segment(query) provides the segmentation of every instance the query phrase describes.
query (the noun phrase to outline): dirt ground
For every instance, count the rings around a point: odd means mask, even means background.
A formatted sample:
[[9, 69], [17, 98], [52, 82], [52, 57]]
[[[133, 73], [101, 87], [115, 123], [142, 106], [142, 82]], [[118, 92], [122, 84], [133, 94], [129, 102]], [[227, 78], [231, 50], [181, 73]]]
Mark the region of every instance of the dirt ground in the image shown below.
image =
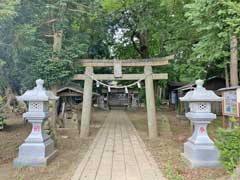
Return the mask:
[[99, 129], [104, 121], [107, 112], [98, 111], [94, 111], [92, 118], [93, 119], [90, 131], [91, 134], [89, 138], [85, 139], [79, 139], [78, 129], [66, 129], [58, 130], [58, 141], [57, 145], [58, 153], [54, 160], [46, 167], [14, 169], [12, 165], [12, 162], [15, 157], [17, 157], [18, 151], [18, 147], [24, 140], [27, 136], [31, 130], [31, 124], [24, 124], [21, 116], [15, 116], [11, 115], [6, 121], [7, 125], [3, 131], [0, 131], [0, 180], [64, 180], [68, 180], [73, 174], [79, 162], [80, 162]]
[[[158, 165], [166, 177], [171, 180], [214, 180], [218, 179], [224, 180], [228, 179], [227, 173], [221, 168], [215, 168], [209, 169], [205, 168], [195, 169], [190, 169], [185, 163], [182, 159], [180, 154], [183, 152], [183, 144], [191, 134], [191, 130], [190, 126], [189, 121], [185, 120], [180, 120], [176, 118], [175, 112], [166, 110], [163, 112], [157, 112], [158, 122], [159, 137], [155, 140], [149, 140], [147, 134], [146, 112], [142, 111], [136, 112], [128, 112], [130, 119], [133, 123], [147, 147], [152, 154]], [[221, 118], [209, 125], [208, 131], [210, 135], [213, 139], [217, 128], [221, 126]], [[165, 119], [168, 122], [161, 122]]]
[[[66, 129], [58, 130], [58, 156], [46, 167], [14, 169], [11, 163], [16, 156], [17, 158], [18, 147], [24, 140], [32, 129], [30, 124], [25, 125], [22, 120], [21, 116], [10, 116], [6, 122], [8, 126], [2, 131], [0, 131], [0, 180], [58, 180], [68, 180], [73, 174], [77, 166], [83, 157], [95, 136], [105, 119], [107, 112], [101, 111], [94, 111], [92, 117], [91, 134], [89, 138], [83, 140], [79, 138], [78, 130], [74, 129]], [[166, 177], [171, 180], [212, 180], [219, 179], [224, 180], [228, 178], [227, 174], [222, 168], [206, 169], [190, 169], [182, 160], [180, 155], [183, 150], [183, 144], [191, 134], [191, 129], [188, 121], [184, 120], [180, 120], [176, 118], [175, 112], [171, 111], [157, 112], [158, 121], [159, 137], [155, 140], [149, 140], [147, 134], [147, 128], [146, 113], [143, 109], [136, 112], [128, 112], [128, 115], [155, 159]], [[214, 138], [215, 130], [222, 124], [220, 119], [213, 122], [208, 128], [210, 136]]]

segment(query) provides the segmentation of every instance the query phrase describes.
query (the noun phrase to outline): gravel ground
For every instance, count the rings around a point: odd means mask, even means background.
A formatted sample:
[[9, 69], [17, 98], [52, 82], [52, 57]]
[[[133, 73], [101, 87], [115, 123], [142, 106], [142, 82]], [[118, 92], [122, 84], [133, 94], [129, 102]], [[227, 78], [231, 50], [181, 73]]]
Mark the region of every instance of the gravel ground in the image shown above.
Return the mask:
[[[149, 140], [147, 135], [147, 131], [146, 112], [142, 111], [137, 112], [127, 112], [131, 120], [150, 151], [157, 162], [159, 167], [164, 173], [165, 177], [171, 180], [203, 180], [228, 179], [227, 173], [221, 168], [217, 168], [207, 169], [209, 168], [190, 169], [185, 163], [182, 159], [180, 154], [183, 152], [183, 144], [191, 134], [191, 129], [188, 120], [180, 120], [176, 118], [175, 112], [166, 111], [162, 112], [157, 112], [158, 122], [159, 138], [153, 140]], [[216, 128], [221, 126], [221, 119], [220, 119], [213, 122], [208, 128], [210, 136], [214, 138]], [[160, 121], [164, 119], [164, 122]]]
[[[66, 180], [70, 178], [74, 172], [77, 166], [85, 154], [88, 148], [105, 119], [107, 113], [103, 111], [94, 111], [92, 117], [93, 118], [90, 137], [86, 139], [80, 139], [77, 129], [66, 129], [58, 130], [58, 155], [47, 167], [35, 168], [28, 168], [16, 169], [12, 168], [12, 161], [17, 156], [18, 150], [18, 146], [22, 143], [32, 129], [30, 124], [25, 125], [21, 117], [12, 115], [6, 121], [8, 125], [3, 131], [0, 131], [0, 180], [51, 180]], [[219, 179], [224, 180], [228, 179], [226, 172], [221, 168], [208, 169], [204, 168], [198, 169], [190, 169], [182, 160], [180, 155], [183, 150], [183, 144], [191, 134], [191, 129], [188, 121], [181, 120], [177, 119], [174, 112], [163, 111], [157, 113], [158, 121], [159, 137], [155, 140], [149, 140], [147, 134], [147, 126], [146, 113], [143, 109], [136, 112], [126, 112], [150, 151], [157, 162], [159, 167], [164, 173], [167, 178], [171, 180], [212, 180]], [[221, 124], [221, 120], [215, 120], [209, 127], [209, 134], [213, 139], [215, 135], [215, 131]]]
[[91, 133], [90, 137], [86, 139], [80, 139], [77, 129], [59, 129], [58, 132], [58, 146], [57, 144], [58, 153], [57, 157], [46, 167], [28, 168], [14, 169], [12, 166], [12, 162], [15, 157], [17, 157], [18, 150], [18, 146], [22, 143], [32, 129], [30, 124], [25, 125], [22, 120], [21, 116], [17, 116], [11, 115], [6, 122], [8, 126], [2, 131], [0, 131], [0, 180], [57, 180], [65, 180], [70, 179], [74, 172], [77, 166], [85, 154], [88, 148], [91, 143], [104, 120], [107, 112], [95, 111], [92, 117], [93, 119], [90, 131]]

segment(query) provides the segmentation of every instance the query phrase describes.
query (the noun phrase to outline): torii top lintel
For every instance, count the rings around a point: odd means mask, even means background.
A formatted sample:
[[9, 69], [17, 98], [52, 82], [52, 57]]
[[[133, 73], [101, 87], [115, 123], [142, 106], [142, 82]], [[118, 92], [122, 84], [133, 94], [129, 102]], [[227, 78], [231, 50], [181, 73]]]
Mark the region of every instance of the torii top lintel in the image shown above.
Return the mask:
[[126, 66], [131, 67], [129, 66], [136, 67], [151, 66], [158, 66], [167, 65], [169, 60], [170, 60], [174, 59], [175, 55], [172, 55], [168, 56], [159, 58], [141, 59], [134, 59], [120, 60], [116, 60], [98, 59], [82, 59], [80, 62], [81, 65], [85, 67], [105, 67], [114, 66], [114, 62], [120, 62], [121, 64], [121, 66]]

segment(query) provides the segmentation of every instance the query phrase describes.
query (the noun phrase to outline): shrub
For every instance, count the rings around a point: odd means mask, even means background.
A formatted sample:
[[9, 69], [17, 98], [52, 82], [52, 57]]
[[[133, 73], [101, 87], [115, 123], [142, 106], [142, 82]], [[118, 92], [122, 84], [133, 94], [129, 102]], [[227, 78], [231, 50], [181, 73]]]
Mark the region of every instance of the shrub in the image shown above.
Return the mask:
[[184, 180], [184, 177], [174, 170], [173, 163], [169, 161], [167, 161], [165, 168], [166, 168], [165, 170], [165, 174], [168, 179], [173, 180]]
[[220, 160], [222, 164], [228, 173], [232, 174], [235, 169], [240, 162], [240, 127], [236, 127], [232, 129], [221, 129], [223, 128], [218, 129], [217, 134], [216, 146], [217, 146], [220, 152]]

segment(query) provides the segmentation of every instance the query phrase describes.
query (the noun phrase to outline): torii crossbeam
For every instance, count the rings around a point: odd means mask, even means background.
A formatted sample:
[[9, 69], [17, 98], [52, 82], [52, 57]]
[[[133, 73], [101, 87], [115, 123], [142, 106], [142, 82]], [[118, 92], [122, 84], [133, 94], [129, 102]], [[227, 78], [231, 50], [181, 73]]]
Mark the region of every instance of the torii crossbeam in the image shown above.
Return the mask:
[[[93, 59], [91, 60], [87, 59], [79, 61], [80, 64], [85, 67], [85, 74], [78, 74], [74, 76], [73, 80], [84, 80], [84, 92], [82, 110], [81, 127], [80, 136], [83, 138], [89, 136], [89, 130], [91, 117], [92, 89], [93, 83], [93, 79], [98, 80], [138, 80], [145, 77], [145, 86], [147, 107], [147, 111], [148, 129], [149, 137], [150, 139], [158, 137], [157, 127], [156, 112], [154, 93], [153, 80], [168, 79], [168, 74], [164, 73], [152, 74], [152, 66], [158, 66], [167, 65], [170, 60], [174, 59], [174, 55], [163, 57], [164, 58], [143, 59], [139, 60], [135, 59], [129, 60], [101, 60]], [[121, 67], [144, 67], [144, 74], [121, 74]], [[114, 74], [94, 74], [93, 69], [95, 67], [114, 67]]]

